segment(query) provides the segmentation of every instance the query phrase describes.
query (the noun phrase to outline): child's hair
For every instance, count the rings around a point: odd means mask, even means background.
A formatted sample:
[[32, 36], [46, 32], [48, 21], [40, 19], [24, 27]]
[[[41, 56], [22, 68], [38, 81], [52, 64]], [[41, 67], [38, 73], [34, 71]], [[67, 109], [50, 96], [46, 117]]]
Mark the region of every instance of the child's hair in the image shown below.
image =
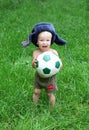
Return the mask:
[[37, 44], [37, 40], [38, 34], [44, 31], [48, 31], [48, 32], [52, 33], [52, 39], [51, 44], [56, 43], [58, 45], [65, 45], [66, 43], [66, 41], [59, 37], [59, 35], [55, 32], [55, 28], [54, 28], [53, 24], [47, 22], [44, 22], [36, 24], [32, 30], [32, 32], [29, 36], [27, 41], [23, 41], [22, 44], [24, 47], [30, 44], [31, 43], [33, 43], [35, 46], [39, 46]]

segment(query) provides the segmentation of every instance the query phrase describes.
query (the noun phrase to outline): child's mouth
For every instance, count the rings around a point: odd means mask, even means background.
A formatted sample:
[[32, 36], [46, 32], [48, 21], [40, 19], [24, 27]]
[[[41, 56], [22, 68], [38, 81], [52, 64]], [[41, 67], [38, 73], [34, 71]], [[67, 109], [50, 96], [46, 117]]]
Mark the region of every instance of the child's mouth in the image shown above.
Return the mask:
[[42, 48], [47, 48], [47, 46], [42, 46]]

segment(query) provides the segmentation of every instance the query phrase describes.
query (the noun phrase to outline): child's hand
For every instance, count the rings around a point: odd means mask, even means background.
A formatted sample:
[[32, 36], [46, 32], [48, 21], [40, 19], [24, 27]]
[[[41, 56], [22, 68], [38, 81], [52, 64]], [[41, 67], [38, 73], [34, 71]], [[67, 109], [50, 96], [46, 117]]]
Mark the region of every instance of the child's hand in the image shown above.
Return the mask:
[[63, 67], [62, 60], [60, 59], [61, 62], [60, 71]]
[[33, 59], [32, 63], [32, 67], [35, 68], [36, 68], [37, 63], [37, 59], [35, 59], [37, 58]]

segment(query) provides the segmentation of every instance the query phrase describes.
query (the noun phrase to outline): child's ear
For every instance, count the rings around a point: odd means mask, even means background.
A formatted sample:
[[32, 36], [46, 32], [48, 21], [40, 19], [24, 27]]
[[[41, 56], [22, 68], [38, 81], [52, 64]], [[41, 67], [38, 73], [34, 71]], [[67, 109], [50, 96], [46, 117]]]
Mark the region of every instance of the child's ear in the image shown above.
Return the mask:
[[36, 44], [37, 44], [37, 47], [39, 45], [38, 40]]

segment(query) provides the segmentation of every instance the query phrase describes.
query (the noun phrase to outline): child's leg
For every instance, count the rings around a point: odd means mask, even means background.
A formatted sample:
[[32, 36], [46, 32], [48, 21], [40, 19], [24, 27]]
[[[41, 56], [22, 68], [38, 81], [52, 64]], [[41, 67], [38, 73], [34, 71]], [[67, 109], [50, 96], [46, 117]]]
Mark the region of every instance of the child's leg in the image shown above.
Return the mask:
[[52, 108], [55, 104], [55, 97], [53, 93], [47, 93], [50, 103], [50, 105]]
[[38, 101], [41, 91], [41, 89], [35, 88], [33, 96], [33, 102], [36, 104]]

